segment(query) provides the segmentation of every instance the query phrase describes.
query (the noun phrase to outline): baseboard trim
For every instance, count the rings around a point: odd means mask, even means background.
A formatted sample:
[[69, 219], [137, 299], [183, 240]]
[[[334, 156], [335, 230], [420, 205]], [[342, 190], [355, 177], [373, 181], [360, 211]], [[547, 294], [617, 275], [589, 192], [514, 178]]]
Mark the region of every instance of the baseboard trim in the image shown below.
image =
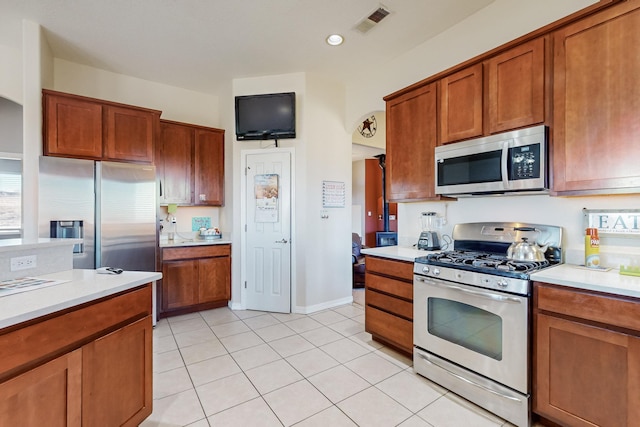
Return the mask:
[[295, 306], [293, 312], [293, 313], [304, 314], [309, 314], [314, 313], [319, 311], [336, 307], [341, 305], [352, 304], [353, 302], [353, 295], [348, 297], [344, 298], [310, 306]]

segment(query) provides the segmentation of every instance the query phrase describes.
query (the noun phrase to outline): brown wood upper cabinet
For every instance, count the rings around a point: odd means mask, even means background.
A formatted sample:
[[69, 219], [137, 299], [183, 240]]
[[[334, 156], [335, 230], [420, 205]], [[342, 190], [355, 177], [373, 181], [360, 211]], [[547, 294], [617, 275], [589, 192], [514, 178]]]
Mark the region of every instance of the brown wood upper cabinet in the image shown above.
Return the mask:
[[199, 205], [220, 206], [224, 205], [224, 130], [164, 120], [160, 120], [160, 137], [156, 146], [156, 163], [160, 189], [160, 204], [174, 203], [186, 205]]
[[481, 136], [483, 132], [483, 64], [479, 63], [440, 79], [440, 125], [441, 133], [440, 142], [445, 143]]
[[440, 79], [440, 143], [448, 143], [543, 123], [545, 119], [546, 103], [548, 99], [546, 82], [548, 78], [546, 54], [546, 37], [539, 37], [523, 44], [518, 45], [483, 62], [471, 66]]
[[386, 99], [387, 140], [386, 145], [387, 197], [389, 201], [397, 202], [413, 200], [422, 200], [436, 198], [434, 181], [434, 149], [437, 144], [436, 91], [436, 83], [416, 88], [409, 92], [394, 98]]
[[488, 86], [488, 106], [489, 128], [488, 133], [492, 134], [545, 122], [545, 102], [549, 97], [545, 96], [545, 82], [547, 77], [545, 55], [546, 37], [541, 37], [515, 47], [490, 59], [486, 63]]
[[153, 163], [154, 139], [161, 111], [153, 110], [43, 89], [43, 131], [43, 155], [98, 160], [106, 160], [141, 163]]
[[632, 0], [620, 3], [559, 30], [553, 34], [554, 57], [554, 81], [553, 176], [552, 189], [560, 194], [611, 193], [640, 192], [640, 167], [638, 161], [640, 157], [640, 127], [637, 122], [640, 115], [640, 86], [637, 79], [640, 74], [640, 55], [636, 54], [640, 41], [640, 0]]

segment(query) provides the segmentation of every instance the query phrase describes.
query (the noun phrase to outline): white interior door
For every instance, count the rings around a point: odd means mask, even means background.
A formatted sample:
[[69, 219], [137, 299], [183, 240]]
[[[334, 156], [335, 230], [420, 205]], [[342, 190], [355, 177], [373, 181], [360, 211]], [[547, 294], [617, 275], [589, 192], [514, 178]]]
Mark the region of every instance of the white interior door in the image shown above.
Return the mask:
[[291, 311], [291, 153], [286, 151], [273, 151], [264, 153], [246, 154], [246, 223], [246, 309], [288, 313]]

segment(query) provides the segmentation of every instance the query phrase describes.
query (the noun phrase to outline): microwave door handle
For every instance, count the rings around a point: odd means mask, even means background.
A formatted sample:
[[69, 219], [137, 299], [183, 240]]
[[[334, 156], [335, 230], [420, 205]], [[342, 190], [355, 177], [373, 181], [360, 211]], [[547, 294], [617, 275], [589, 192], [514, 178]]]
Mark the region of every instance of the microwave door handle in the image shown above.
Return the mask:
[[506, 191], [510, 188], [509, 184], [508, 173], [508, 157], [510, 144], [511, 140], [506, 140], [508, 141], [504, 141], [502, 149], [501, 166], [501, 171], [503, 187]]

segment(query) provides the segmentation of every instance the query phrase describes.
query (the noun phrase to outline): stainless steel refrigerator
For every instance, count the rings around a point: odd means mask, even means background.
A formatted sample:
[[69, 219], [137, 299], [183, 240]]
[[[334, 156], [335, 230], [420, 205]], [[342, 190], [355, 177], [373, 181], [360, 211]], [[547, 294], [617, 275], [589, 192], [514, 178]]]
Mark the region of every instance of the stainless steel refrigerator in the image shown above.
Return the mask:
[[155, 167], [148, 165], [71, 159], [41, 156], [39, 168], [39, 237], [82, 237], [83, 244], [74, 246], [74, 268], [118, 267], [126, 270], [155, 271], [156, 249], [156, 202]]

